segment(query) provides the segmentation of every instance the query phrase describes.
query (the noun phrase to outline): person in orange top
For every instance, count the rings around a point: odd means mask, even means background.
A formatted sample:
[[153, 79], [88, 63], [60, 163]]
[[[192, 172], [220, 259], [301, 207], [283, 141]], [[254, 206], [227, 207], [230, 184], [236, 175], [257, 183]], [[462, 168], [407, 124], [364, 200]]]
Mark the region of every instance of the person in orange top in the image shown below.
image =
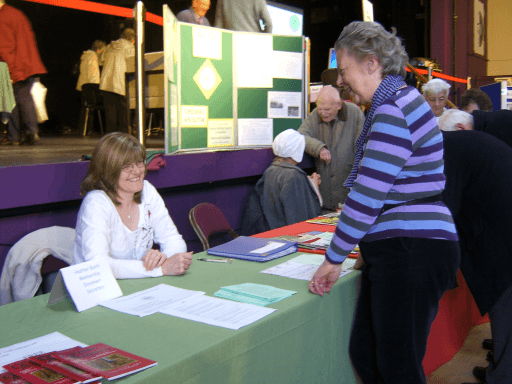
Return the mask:
[[[30, 22], [23, 12], [6, 4], [4, 0], [0, 0], [0, 56], [0, 60], [7, 63], [12, 81], [15, 98], [17, 104], [10, 117], [8, 125], [8, 135], [0, 144], [7, 145], [16, 145], [20, 143], [21, 133], [25, 133], [25, 138], [21, 143], [23, 144], [32, 145], [39, 140], [37, 117], [34, 102], [30, 91], [36, 75], [47, 73], [46, 69], [41, 60], [32, 28]], [[23, 124], [23, 131], [20, 129]]]

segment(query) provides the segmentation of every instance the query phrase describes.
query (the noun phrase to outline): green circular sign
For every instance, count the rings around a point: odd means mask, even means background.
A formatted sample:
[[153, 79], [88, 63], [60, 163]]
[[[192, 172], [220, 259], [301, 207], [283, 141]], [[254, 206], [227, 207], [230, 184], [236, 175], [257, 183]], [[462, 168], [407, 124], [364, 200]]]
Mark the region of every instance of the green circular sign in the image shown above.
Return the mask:
[[290, 29], [291, 27], [292, 31], [297, 32], [300, 26], [300, 22], [299, 18], [295, 15], [293, 15], [290, 19]]

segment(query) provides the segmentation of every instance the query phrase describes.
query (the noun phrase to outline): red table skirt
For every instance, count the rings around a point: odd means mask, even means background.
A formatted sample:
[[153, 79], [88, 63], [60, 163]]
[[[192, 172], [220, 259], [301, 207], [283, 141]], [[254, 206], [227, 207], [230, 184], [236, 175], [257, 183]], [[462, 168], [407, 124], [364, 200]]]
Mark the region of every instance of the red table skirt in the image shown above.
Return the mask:
[[[481, 316], [474, 300], [460, 271], [457, 276], [459, 286], [446, 292], [440, 302], [438, 314], [432, 325], [427, 347], [426, 355], [423, 361], [424, 370], [426, 375], [430, 374], [442, 365], [451, 360], [462, 346], [471, 328], [477, 325], [489, 322], [488, 316]], [[280, 228], [262, 233], [254, 236], [264, 238], [286, 235], [296, 235], [307, 232], [312, 231], [334, 232], [335, 226], [315, 224], [302, 222], [296, 224]]]

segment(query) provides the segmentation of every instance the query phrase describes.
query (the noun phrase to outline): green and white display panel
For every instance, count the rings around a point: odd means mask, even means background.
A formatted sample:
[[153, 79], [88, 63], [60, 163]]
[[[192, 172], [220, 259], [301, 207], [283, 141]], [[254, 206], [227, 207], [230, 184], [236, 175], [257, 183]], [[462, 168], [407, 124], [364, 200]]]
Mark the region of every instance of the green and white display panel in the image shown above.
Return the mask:
[[[302, 123], [305, 112], [305, 50], [304, 37], [238, 32], [177, 22], [168, 7], [164, 5], [164, 26], [166, 86], [166, 152], [244, 148], [271, 146], [275, 136], [288, 128], [297, 129]], [[166, 65], [173, 60], [174, 65]]]
[[178, 87], [177, 80], [178, 74], [179, 40], [178, 21], [167, 5], [163, 5], [163, 17], [164, 23], [163, 27], [164, 33], [164, 96], [165, 110], [164, 114], [165, 138], [165, 154], [173, 153], [179, 150], [180, 145], [178, 118], [178, 114], [179, 110], [178, 105]]

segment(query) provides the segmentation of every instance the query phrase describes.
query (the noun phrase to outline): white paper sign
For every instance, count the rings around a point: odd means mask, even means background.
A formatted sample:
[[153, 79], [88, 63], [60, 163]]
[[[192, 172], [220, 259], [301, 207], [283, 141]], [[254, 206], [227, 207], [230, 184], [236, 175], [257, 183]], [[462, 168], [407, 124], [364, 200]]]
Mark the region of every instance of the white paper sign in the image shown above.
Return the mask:
[[209, 119], [208, 124], [208, 148], [217, 147], [234, 146], [234, 123], [233, 119]]
[[[106, 258], [101, 258], [61, 269], [52, 289], [48, 305], [52, 305], [65, 297], [61, 294], [66, 288], [76, 307], [78, 312], [81, 312], [97, 305], [101, 302], [122, 296], [122, 292], [116, 280], [111, 271]], [[65, 288], [61, 286], [64, 281]]]
[[193, 56], [219, 60], [223, 59], [222, 58], [222, 47], [221, 30], [208, 27], [203, 27], [195, 26], [192, 28], [193, 42]]
[[272, 67], [269, 63], [272, 63], [273, 53], [273, 36], [266, 34], [239, 34], [234, 35], [235, 41], [237, 86], [240, 88], [273, 88]]
[[302, 114], [302, 107], [301, 96], [302, 96], [300, 92], [276, 92], [272, 91], [268, 93], [268, 118], [301, 118]]
[[202, 127], [206, 128], [208, 124], [207, 125], [208, 119], [208, 106], [190, 106], [182, 105], [181, 108], [180, 119], [181, 117], [181, 127]]
[[264, 145], [271, 146], [273, 141], [273, 119], [238, 119], [238, 142], [239, 146]]
[[292, 52], [277, 51], [273, 51], [273, 78], [296, 79], [302, 79], [303, 75], [303, 58], [302, 53]]

